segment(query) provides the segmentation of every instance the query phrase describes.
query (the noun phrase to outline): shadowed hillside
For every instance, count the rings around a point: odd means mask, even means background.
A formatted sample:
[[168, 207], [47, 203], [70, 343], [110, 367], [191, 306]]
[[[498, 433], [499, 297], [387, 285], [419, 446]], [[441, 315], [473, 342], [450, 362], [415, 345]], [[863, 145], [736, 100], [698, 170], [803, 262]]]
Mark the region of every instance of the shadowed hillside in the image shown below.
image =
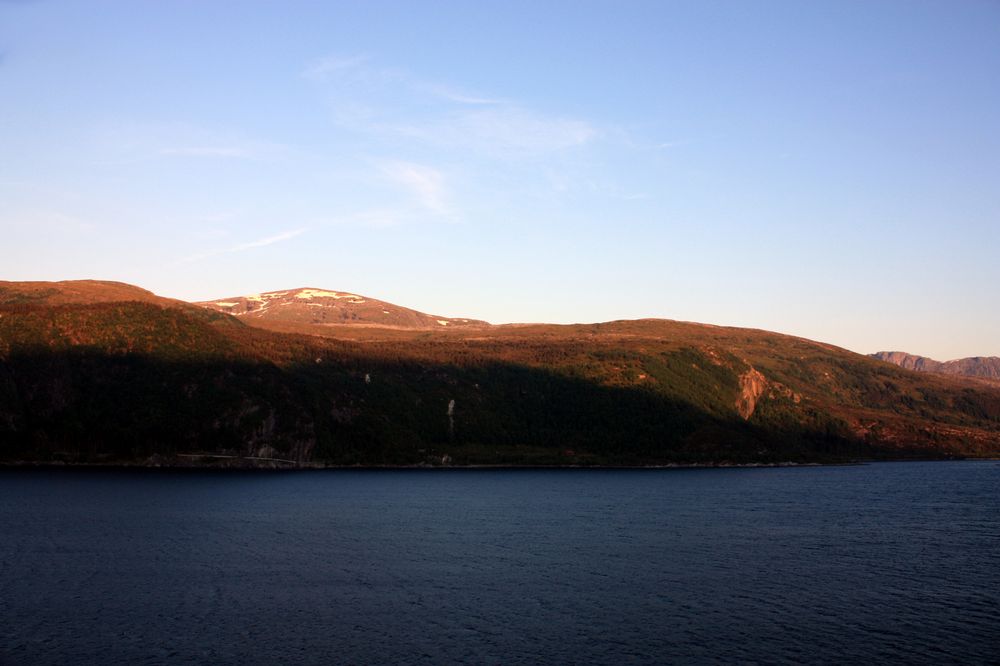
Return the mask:
[[211, 462], [250, 464], [634, 464], [838, 461], [870, 457], [993, 455], [1000, 453], [1000, 391], [962, 379], [915, 373], [827, 345], [768, 332], [656, 320], [568, 326], [530, 325], [432, 331], [350, 328], [351, 339], [279, 333], [247, 326], [229, 315], [168, 302], [82, 302], [54, 305], [15, 301], [0, 306], [0, 457], [8, 460], [118, 462], [172, 464]]

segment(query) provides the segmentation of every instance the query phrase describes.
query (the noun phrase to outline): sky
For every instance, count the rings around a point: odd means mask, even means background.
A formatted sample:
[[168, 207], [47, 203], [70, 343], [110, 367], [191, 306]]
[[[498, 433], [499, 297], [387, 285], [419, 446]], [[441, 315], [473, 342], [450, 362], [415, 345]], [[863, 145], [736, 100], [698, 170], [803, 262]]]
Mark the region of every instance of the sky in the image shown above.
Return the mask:
[[108, 279], [132, 283], [169, 297], [196, 301], [305, 286], [354, 292], [431, 313], [506, 322], [587, 322], [653, 317], [768, 329], [831, 343], [856, 351], [901, 350], [942, 359], [1000, 353], [1000, 2], [990, 0], [642, 1], [282, 2], [0, 0], [0, 280]]

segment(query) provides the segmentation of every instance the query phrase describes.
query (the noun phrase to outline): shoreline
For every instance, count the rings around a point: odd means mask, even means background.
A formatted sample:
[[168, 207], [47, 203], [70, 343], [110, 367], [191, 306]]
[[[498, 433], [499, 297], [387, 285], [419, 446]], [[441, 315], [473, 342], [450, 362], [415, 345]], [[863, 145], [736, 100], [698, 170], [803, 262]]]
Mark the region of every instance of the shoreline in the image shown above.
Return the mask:
[[137, 462], [102, 463], [45, 461], [0, 461], [0, 470], [27, 469], [120, 470], [256, 472], [359, 471], [531, 471], [536, 470], [651, 471], [727, 469], [800, 468], [862, 466], [874, 463], [891, 462], [999, 462], [999, 457], [961, 457], [933, 458], [918, 458], [866, 459], [836, 462], [804, 462], [786, 461], [770, 463], [737, 463], [715, 462], [689, 463], [671, 463], [644, 465], [555, 465], [533, 464], [479, 464], [459, 465], [401, 464], [375, 465], [369, 464], [343, 465], [310, 463], [301, 465], [219, 464], [161, 464]]

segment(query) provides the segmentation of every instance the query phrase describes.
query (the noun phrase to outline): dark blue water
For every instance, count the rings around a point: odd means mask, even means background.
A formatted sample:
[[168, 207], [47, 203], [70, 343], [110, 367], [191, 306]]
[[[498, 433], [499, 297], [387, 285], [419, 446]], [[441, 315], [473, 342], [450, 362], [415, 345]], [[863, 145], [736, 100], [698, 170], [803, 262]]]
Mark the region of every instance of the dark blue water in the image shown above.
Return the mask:
[[215, 663], [749, 663], [1000, 663], [1000, 462], [888, 463], [853, 467], [661, 471], [430, 471], [251, 473], [4, 470], [0, 477], [0, 662], [16, 664]]

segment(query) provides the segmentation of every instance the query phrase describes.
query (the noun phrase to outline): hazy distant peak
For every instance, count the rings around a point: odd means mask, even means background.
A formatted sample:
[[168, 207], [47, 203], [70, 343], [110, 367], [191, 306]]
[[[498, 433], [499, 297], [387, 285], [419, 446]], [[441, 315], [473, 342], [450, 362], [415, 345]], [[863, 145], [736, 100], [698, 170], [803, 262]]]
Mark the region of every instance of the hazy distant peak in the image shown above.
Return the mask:
[[1000, 357], [970, 357], [943, 362], [925, 357], [898, 351], [882, 351], [869, 355], [874, 358], [891, 363], [910, 370], [960, 375], [1000, 380]]

